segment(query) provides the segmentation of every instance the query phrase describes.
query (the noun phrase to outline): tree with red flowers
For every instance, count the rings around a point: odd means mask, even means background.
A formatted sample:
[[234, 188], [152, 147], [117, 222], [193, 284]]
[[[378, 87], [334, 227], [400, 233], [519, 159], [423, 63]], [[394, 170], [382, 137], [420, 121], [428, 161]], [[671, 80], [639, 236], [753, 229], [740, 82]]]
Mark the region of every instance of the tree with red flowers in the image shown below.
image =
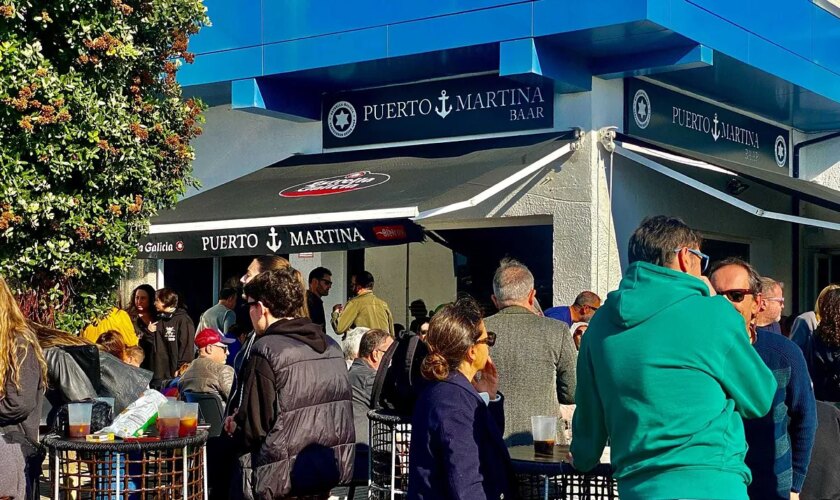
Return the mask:
[[194, 60], [187, 48], [188, 37], [209, 23], [201, 0], [0, 0], [0, 272], [14, 289], [26, 314], [34, 321], [76, 330], [111, 307], [116, 288], [136, 253], [137, 242], [148, 230], [149, 220], [159, 209], [171, 206], [196, 182], [190, 173], [194, 154], [189, 142], [201, 132], [203, 103], [183, 99], [175, 76], [180, 64]]

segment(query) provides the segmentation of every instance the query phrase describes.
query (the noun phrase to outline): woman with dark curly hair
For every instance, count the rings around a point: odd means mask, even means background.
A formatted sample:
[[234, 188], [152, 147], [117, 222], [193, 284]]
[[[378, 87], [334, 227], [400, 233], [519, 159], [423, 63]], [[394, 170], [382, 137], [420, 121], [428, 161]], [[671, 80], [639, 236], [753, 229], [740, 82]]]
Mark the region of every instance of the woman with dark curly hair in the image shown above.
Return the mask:
[[495, 334], [486, 330], [479, 305], [471, 298], [465, 297], [445, 307], [431, 319], [426, 340], [429, 350], [421, 368], [423, 376], [431, 381], [420, 395], [413, 414], [409, 464], [408, 499], [515, 499], [518, 495], [515, 477], [503, 438], [504, 419], [501, 395], [497, 394], [498, 378], [495, 367], [489, 357], [489, 350], [495, 342]]
[[817, 400], [834, 402], [840, 402], [840, 289], [833, 289], [824, 294], [818, 304], [820, 315], [820, 323], [815, 331], [806, 355], [814, 387], [815, 396]]

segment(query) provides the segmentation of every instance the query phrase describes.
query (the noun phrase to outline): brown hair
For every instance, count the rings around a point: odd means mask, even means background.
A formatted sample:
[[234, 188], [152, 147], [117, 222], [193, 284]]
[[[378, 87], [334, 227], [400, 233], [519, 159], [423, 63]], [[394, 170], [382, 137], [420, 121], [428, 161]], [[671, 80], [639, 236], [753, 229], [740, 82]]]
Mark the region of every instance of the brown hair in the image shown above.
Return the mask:
[[114, 330], [108, 330], [100, 335], [96, 342], [98, 348], [103, 351], [108, 353], [123, 361], [126, 359], [126, 346], [123, 338], [121, 334]]
[[18, 392], [25, 390], [32, 390], [31, 387], [22, 388], [20, 382], [20, 371], [26, 356], [33, 355], [39, 366], [42, 384], [39, 389], [47, 387], [47, 366], [35, 336], [5, 280], [0, 276], [0, 398], [6, 397], [6, 389], [10, 381]]
[[244, 294], [263, 304], [275, 318], [292, 317], [301, 317], [302, 306], [305, 302], [304, 297], [304, 291], [299, 272], [289, 267], [284, 269], [278, 269], [262, 272], [244, 286]]
[[[158, 290], [155, 295], [154, 299], [160, 300], [164, 307], [168, 308], [177, 307], [179, 300], [178, 294], [170, 288], [165, 287]], [[151, 307], [154, 308], [154, 304], [151, 304]]]
[[46, 349], [54, 347], [73, 346], [93, 345], [93, 343], [82, 337], [77, 336], [64, 331], [42, 325], [38, 323], [30, 322], [30, 326], [34, 332], [41, 349]]
[[829, 346], [834, 347], [840, 346], [840, 289], [831, 289], [824, 293], [818, 301], [818, 306], [821, 313], [821, 319], [815, 333], [823, 342]]
[[481, 336], [482, 313], [479, 304], [472, 298], [468, 296], [463, 296], [454, 303], [446, 306], [434, 315], [430, 322], [426, 342], [429, 348], [429, 353], [424, 360], [421, 367], [421, 373], [426, 379], [442, 381], [446, 379], [450, 372], [457, 370], [469, 350]]
[[[275, 255], [263, 255], [253, 259], [258, 263], [261, 273], [268, 271], [275, 270], [288, 269], [292, 270], [296, 278], [300, 284], [302, 290], [308, 289], [308, 283], [304, 281], [304, 276], [297, 270], [291, 267], [290, 262], [285, 258]], [[297, 317], [310, 317], [307, 303], [304, 299], [299, 308], [292, 316]]]

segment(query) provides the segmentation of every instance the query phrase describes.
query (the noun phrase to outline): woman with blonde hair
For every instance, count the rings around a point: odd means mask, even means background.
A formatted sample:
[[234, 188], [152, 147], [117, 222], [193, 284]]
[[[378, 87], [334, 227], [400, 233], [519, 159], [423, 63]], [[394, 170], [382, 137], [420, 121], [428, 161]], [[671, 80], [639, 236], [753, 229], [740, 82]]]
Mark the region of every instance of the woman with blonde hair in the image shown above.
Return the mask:
[[[42, 405], [42, 394], [45, 389], [47, 378], [47, 367], [40, 347], [36, 339], [5, 280], [0, 276], [0, 431], [10, 436], [20, 433], [33, 442], [37, 442], [39, 438], [38, 432]], [[42, 454], [26, 456], [25, 470], [27, 498], [37, 498]], [[10, 494], [0, 490], [0, 496]], [[25, 450], [22, 444], [21, 451]]]

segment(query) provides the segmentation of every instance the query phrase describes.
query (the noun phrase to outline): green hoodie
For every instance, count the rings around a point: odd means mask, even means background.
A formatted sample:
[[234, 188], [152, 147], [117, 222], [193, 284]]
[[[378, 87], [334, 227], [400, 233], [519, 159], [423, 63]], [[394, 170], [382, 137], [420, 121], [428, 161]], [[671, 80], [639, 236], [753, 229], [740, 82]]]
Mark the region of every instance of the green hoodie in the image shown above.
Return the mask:
[[724, 297], [710, 297], [707, 285], [694, 276], [647, 263], [631, 263], [617, 291], [610, 293], [604, 305], [593, 318], [581, 344], [577, 367], [576, 410], [574, 414], [572, 452], [576, 468], [586, 472], [595, 466], [608, 440], [621, 500], [690, 499], [747, 499], [747, 486], [752, 478], [744, 462], [747, 448], [742, 419], [761, 417], [769, 411], [777, 384], [774, 377], [750, 344], [742, 317]]

